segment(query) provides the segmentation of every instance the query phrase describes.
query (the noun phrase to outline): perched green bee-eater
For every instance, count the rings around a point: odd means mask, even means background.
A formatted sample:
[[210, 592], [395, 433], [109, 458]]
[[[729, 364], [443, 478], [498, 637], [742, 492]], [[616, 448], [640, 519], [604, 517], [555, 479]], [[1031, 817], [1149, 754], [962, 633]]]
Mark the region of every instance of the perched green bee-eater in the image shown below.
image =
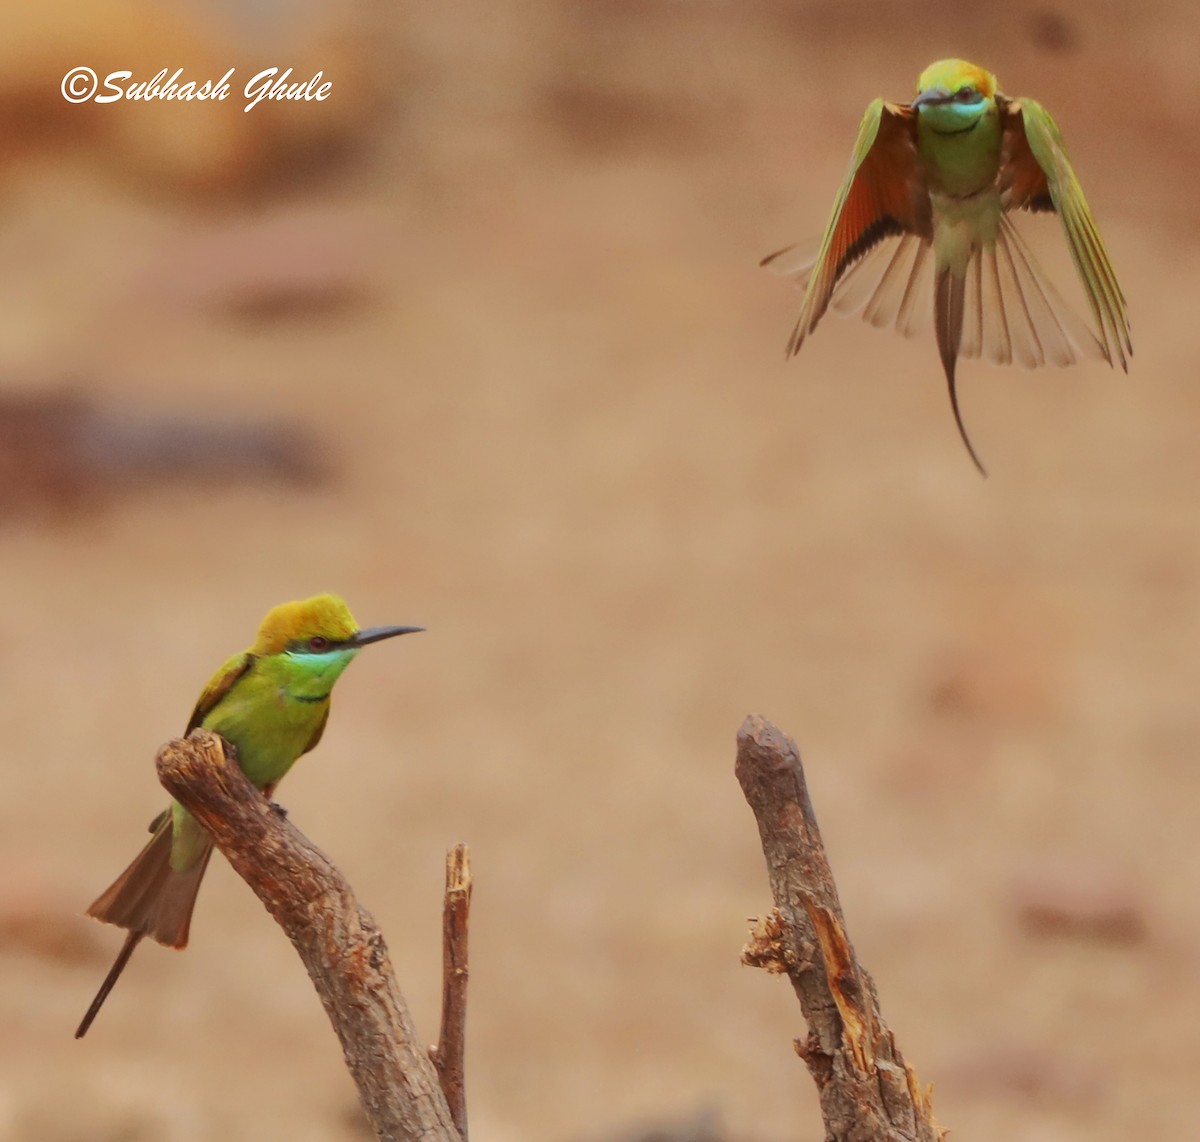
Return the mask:
[[[782, 272], [809, 275], [788, 355], [796, 353], [831, 304], [843, 313], [861, 312], [870, 323], [912, 335], [926, 309], [922, 276], [932, 260], [936, 336], [958, 430], [977, 468], [984, 471], [967, 435], [957, 402], [955, 370], [958, 354], [1027, 366], [1072, 364], [1083, 353], [1126, 368], [1132, 351], [1124, 298], [1055, 122], [1039, 103], [1000, 95], [994, 75], [965, 61], [952, 59], [934, 63], [919, 76], [917, 96], [909, 106], [874, 100], [862, 120], [851, 164], [815, 258], [783, 258], [794, 246], [764, 259]], [[1096, 333], [1072, 313], [1042, 275], [1008, 215], [1015, 210], [1057, 211], [1095, 322]]]
[[[329, 594], [305, 600], [285, 603], [273, 608], [263, 619], [253, 646], [228, 660], [204, 688], [184, 734], [200, 726], [216, 732], [236, 748], [238, 763], [252, 783], [268, 796], [299, 757], [319, 743], [329, 714], [331, 688], [361, 647], [399, 635], [420, 631], [422, 627], [396, 626], [359, 630], [344, 600]], [[75, 1034], [77, 1039], [85, 1034], [140, 940], [148, 935], [163, 945], [180, 949], [186, 945], [195, 898], [213, 847], [208, 835], [182, 805], [175, 801], [151, 823], [152, 839], [116, 881], [87, 909], [90, 916], [129, 930], [124, 945]]]

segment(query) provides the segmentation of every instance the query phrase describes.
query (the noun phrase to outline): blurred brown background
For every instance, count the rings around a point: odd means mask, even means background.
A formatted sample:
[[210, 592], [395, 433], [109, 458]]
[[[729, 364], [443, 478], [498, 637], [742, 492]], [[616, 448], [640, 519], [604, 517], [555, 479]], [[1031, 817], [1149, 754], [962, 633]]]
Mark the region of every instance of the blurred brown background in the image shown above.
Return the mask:
[[[0, 561], [5, 795], [0, 808], [0, 1138], [26, 1142], [363, 1138], [334, 1036], [290, 946], [223, 862], [214, 862], [185, 955], [143, 948], [85, 1042], [70, 1038], [120, 939], [79, 914], [135, 853], [164, 797], [151, 770], [155, 747], [181, 729], [202, 684], [273, 603], [327, 589], [345, 594], [361, 623], [423, 623], [430, 633], [364, 654], [341, 685], [329, 733], [280, 791], [293, 819], [337, 860], [381, 923], [423, 1034], [436, 1035], [443, 850], [469, 840], [476, 873], [468, 1078], [473, 1137], [500, 1142], [595, 1142], [709, 1114], [714, 1138], [751, 1142], [822, 1135], [811, 1083], [789, 1044], [804, 1028], [786, 983], [738, 966], [746, 919], [769, 901], [755, 827], [732, 776], [734, 732], [750, 709], [772, 716], [800, 742], [857, 950], [876, 976], [886, 1014], [956, 1138], [1011, 1142], [1189, 1138], [1200, 1132], [1197, 1065], [1200, 596], [1197, 179], [1200, 9], [1183, 1], [951, 6], [737, 0], [258, 5], [63, 0], [9, 15], [0, 55]], [[1035, 94], [1059, 119], [1131, 302], [1137, 358], [1129, 379], [1100, 365], [1032, 374], [968, 362], [960, 372], [965, 416], [993, 476], [978, 479], [955, 433], [934, 346], [829, 318], [795, 363], [782, 358], [799, 295], [755, 266], [761, 254], [822, 228], [865, 104], [877, 94], [906, 99], [925, 64], [950, 53], [990, 66], [1009, 95]], [[200, 80], [238, 69], [226, 104], [66, 104], [59, 81], [79, 64], [150, 78], [163, 65]], [[333, 79], [329, 101], [241, 109], [240, 84], [271, 65]], [[1052, 220], [1033, 240], [1064, 292], [1079, 297]]]

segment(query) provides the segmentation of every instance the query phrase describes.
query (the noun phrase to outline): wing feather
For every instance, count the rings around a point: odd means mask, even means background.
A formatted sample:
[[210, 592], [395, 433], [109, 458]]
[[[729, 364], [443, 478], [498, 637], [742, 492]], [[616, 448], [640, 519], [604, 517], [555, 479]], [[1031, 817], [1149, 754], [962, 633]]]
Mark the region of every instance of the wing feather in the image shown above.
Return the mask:
[[[928, 243], [932, 235], [931, 209], [927, 189], [917, 156], [915, 137], [915, 114], [910, 109], [878, 99], [869, 106], [861, 124], [849, 171], [839, 192], [807, 282], [799, 316], [788, 346], [788, 356], [796, 353], [827, 310], [839, 282], [887, 237], [913, 235]], [[888, 324], [896, 319], [882, 316], [891, 311], [882, 294], [874, 310], [871, 301], [886, 283], [889, 291], [910, 279], [901, 272], [896, 250], [884, 264], [884, 279], [868, 290], [864, 284], [863, 305], [873, 323]], [[847, 295], [848, 304], [854, 304], [859, 294]], [[899, 289], [898, 295], [902, 302], [906, 291]], [[766, 260], [769, 264], [786, 251]]]
[[960, 354], [966, 357], [982, 357], [1001, 365], [1015, 362], [1029, 369], [1049, 364], [1065, 367], [1084, 357], [1105, 359], [1105, 349], [1088, 324], [1076, 315], [1050, 283], [1009, 217], [1002, 217], [996, 244], [977, 248], [967, 269], [964, 323]]
[[201, 725], [210, 712], [229, 692], [236, 682], [250, 670], [256, 657], [247, 651], [231, 657], [210, 680], [203, 691], [197, 703], [186, 728], [185, 735]]
[[[905, 337], [912, 337], [927, 326], [932, 312], [929, 304], [917, 305], [918, 300], [931, 297], [933, 277], [929, 243], [913, 234], [905, 233], [883, 239], [847, 269], [835, 285], [828, 307], [841, 316], [861, 316], [875, 327], [882, 328], [892, 325]], [[773, 256], [769, 263], [772, 270], [798, 279], [802, 289], [806, 289], [815, 261], [814, 245], [809, 248], [807, 257], [793, 253], [800, 247], [791, 247]]]
[[893, 326], [904, 335], [911, 336], [922, 326], [917, 314], [929, 315], [929, 304], [916, 308], [917, 297], [924, 296], [928, 302], [933, 278], [924, 271], [932, 264], [926, 260], [931, 247], [927, 242], [913, 234], [909, 233], [900, 236], [894, 243], [894, 250], [863, 312], [864, 318], [877, 328]]
[[[1005, 121], [1000, 182], [1005, 209], [1052, 209], [1058, 213], [1073, 260], [1087, 296], [1098, 334], [1101, 356], [1126, 370], [1132, 351], [1126, 304], [1106, 249], [1080, 185], [1067, 156], [1061, 135], [1051, 116], [1036, 101], [1025, 99], [1013, 101], [997, 98]], [[1029, 254], [1021, 245], [1013, 254], [1016, 264]]]

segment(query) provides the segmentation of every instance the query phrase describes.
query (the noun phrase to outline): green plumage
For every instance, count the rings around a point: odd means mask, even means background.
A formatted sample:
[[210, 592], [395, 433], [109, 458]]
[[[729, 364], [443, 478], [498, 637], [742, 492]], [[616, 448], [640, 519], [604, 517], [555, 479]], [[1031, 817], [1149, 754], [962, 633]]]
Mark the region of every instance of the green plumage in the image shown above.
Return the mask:
[[[259, 657], [248, 650], [229, 659], [203, 692], [185, 732], [201, 726], [217, 733], [236, 748], [240, 768], [258, 789], [272, 789], [298, 759], [318, 744], [328, 717], [332, 686], [357, 652], [353, 649], [317, 655], [274, 654]], [[184, 807], [172, 801], [171, 869], [183, 873], [207, 857], [210, 841]]]
[[[184, 733], [201, 726], [218, 733], [236, 749], [239, 766], [256, 787], [269, 795], [299, 757], [319, 744], [328, 717], [332, 687], [362, 646], [422, 628], [387, 627], [361, 631], [341, 598], [324, 595], [275, 607], [263, 620], [253, 647], [229, 659], [205, 686]], [[89, 907], [88, 915], [128, 929], [126, 942], [75, 1035], [83, 1036], [141, 938], [148, 935], [166, 946], [185, 947], [195, 898], [212, 851], [212, 840], [179, 802], [174, 803], [151, 824], [152, 839], [119, 878]]]
[[[907, 335], [917, 331], [921, 312], [931, 312], [958, 430], [976, 465], [982, 470], [957, 408], [956, 367], [958, 356], [985, 356], [997, 363], [1066, 365], [1090, 354], [1126, 368], [1132, 351], [1124, 297], [1056, 125], [1040, 103], [1010, 99], [997, 92], [994, 75], [964, 61], [951, 59], [932, 64], [918, 80], [918, 95], [909, 106], [873, 100], [862, 120], [849, 171], [838, 194], [815, 260], [787, 260], [785, 250], [764, 260], [782, 272], [807, 275], [804, 296], [787, 352], [796, 353], [831, 304], [845, 312], [860, 312], [875, 326], [891, 325]], [[1080, 322], [1046, 281], [1008, 216], [1015, 210], [1057, 211], [1095, 323], [1095, 331]], [[932, 274], [932, 306], [928, 307], [929, 289], [923, 276]]]

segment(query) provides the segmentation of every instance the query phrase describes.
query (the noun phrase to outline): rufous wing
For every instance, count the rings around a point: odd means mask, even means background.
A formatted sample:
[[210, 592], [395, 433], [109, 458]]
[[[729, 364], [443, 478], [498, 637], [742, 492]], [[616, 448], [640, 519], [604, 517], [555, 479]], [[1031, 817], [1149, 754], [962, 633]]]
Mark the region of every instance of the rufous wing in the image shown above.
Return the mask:
[[[869, 106], [862, 121], [848, 173], [840, 189], [808, 279], [797, 323], [788, 345], [788, 355], [796, 353], [827, 310], [836, 287], [851, 268], [889, 236], [914, 235], [926, 243], [933, 237], [930, 202], [916, 147], [916, 116], [908, 107], [877, 99]], [[887, 279], [902, 270], [905, 281], [913, 268], [894, 259], [888, 262], [880, 289], [889, 286]], [[770, 265], [783, 251], [763, 261]]]

